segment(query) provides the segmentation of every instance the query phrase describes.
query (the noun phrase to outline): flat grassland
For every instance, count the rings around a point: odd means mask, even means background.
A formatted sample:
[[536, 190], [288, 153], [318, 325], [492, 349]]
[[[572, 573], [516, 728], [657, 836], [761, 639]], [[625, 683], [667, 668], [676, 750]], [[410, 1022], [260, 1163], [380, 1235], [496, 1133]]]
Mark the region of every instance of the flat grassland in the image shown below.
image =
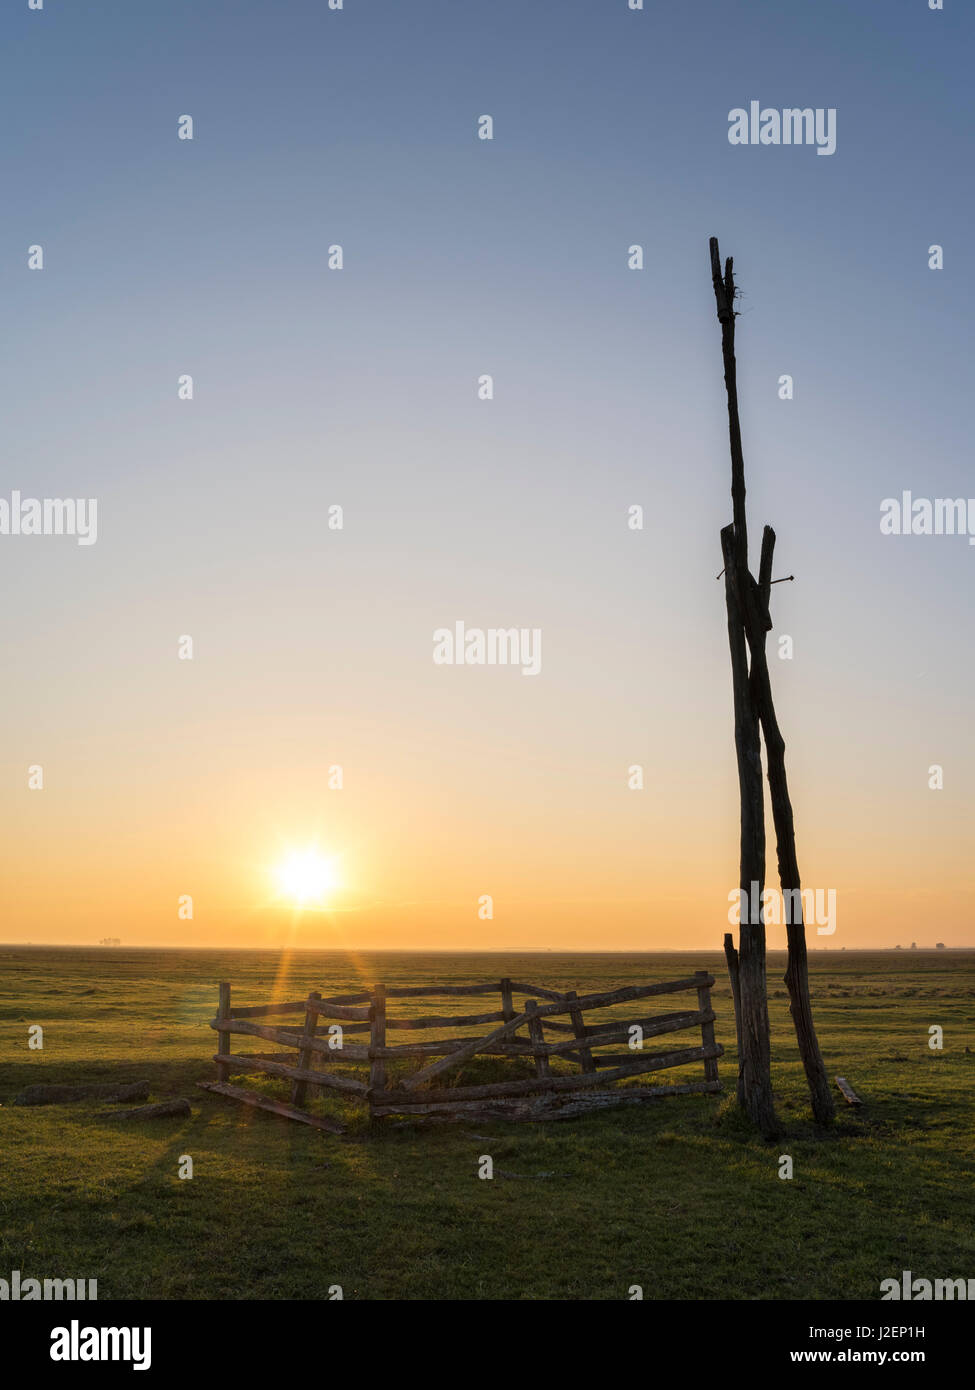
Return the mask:
[[[975, 1277], [975, 951], [812, 952], [813, 1009], [830, 1076], [844, 1075], [867, 1104], [848, 1109], [837, 1091], [838, 1121], [831, 1134], [814, 1128], [788, 1011], [782, 954], [768, 958], [775, 1089], [784, 1135], [772, 1145], [751, 1134], [734, 1105], [736, 1062], [730, 993], [721, 954], [429, 954], [0, 947], [0, 1277], [97, 1278], [100, 1299], [322, 1299], [338, 1284], [345, 1298], [427, 1300], [626, 1299], [636, 1283], [646, 1299], [876, 1299], [881, 1281], [906, 1269], [924, 1278]], [[712, 971], [724, 1095], [675, 1097], [545, 1124], [466, 1122], [429, 1127], [385, 1122], [374, 1134], [342, 1100], [324, 1104], [351, 1124], [341, 1139], [207, 1093], [194, 1084], [214, 1077], [216, 984], [231, 981], [235, 1005], [354, 991], [379, 978], [389, 985], [483, 982], [504, 976], [581, 992], [682, 977], [704, 968]], [[124, 1121], [103, 1117], [104, 1101], [15, 1108], [11, 1099], [31, 1082], [138, 1081], [150, 1080], [152, 1101], [185, 1095], [194, 1107], [191, 1118]], [[646, 1080], [677, 1081], [703, 1075], [700, 1063]], [[273, 1045], [235, 1035], [234, 1050], [274, 1051]], [[26, 1047], [32, 1023], [44, 1026], [43, 1051]], [[943, 1051], [928, 1048], [931, 1025], [944, 1028]], [[494, 1158], [494, 1179], [477, 1177], [481, 1155]], [[780, 1155], [792, 1156], [794, 1177], [780, 1179]], [[287, 1084], [266, 1080], [263, 1089], [287, 1099]], [[193, 1158], [193, 1178], [177, 1176], [183, 1155]], [[694, 1045], [696, 1034], [673, 1035], [672, 1046]]]

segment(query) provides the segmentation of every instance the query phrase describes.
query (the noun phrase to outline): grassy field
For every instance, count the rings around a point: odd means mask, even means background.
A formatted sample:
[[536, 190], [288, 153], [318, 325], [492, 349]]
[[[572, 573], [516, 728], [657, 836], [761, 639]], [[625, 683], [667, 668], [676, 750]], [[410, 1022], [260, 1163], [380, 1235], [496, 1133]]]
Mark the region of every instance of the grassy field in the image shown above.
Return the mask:
[[[782, 980], [784, 957], [772, 954], [769, 965], [775, 1089], [784, 1136], [771, 1146], [751, 1134], [734, 1106], [735, 1048], [730, 992], [720, 955], [436, 955], [297, 953], [284, 962], [275, 953], [0, 947], [0, 1276], [97, 1278], [100, 1299], [322, 1299], [338, 1283], [347, 1299], [622, 1299], [639, 1283], [646, 1299], [877, 1299], [880, 1281], [908, 1269], [926, 1278], [975, 1276], [975, 952], [813, 952], [811, 963], [815, 1015], [830, 1075], [844, 1074], [867, 1103], [861, 1112], [842, 1107], [833, 1133], [813, 1128]], [[579, 992], [681, 976], [705, 967], [713, 971], [725, 1095], [680, 1097], [548, 1124], [398, 1125], [372, 1134], [352, 1117], [349, 1138], [336, 1138], [206, 1094], [194, 1082], [212, 1079], [217, 982], [231, 980], [236, 1004], [356, 989], [377, 978], [391, 984], [486, 981], [504, 975]], [[13, 1108], [10, 1100], [29, 1083], [151, 1079], [152, 1100], [186, 1095], [193, 1117], [128, 1123], [99, 1116], [103, 1103]], [[29, 1024], [44, 1026], [44, 1051], [27, 1049]], [[928, 1028], [944, 1027], [944, 1051], [928, 1049]], [[494, 1158], [494, 1180], [477, 1178], [480, 1155]], [[193, 1180], [177, 1178], [180, 1156], [193, 1157]], [[778, 1177], [781, 1153], [795, 1161], [792, 1181]], [[237, 1049], [273, 1050], [272, 1045], [236, 1039]]]

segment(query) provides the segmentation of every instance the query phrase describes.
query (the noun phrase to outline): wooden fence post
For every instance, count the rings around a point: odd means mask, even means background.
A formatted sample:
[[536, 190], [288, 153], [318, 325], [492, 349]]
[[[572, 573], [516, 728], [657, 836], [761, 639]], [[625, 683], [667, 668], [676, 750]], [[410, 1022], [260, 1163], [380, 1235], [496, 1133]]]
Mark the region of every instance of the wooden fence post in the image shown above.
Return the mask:
[[[524, 1012], [528, 1015], [528, 1028], [531, 1042], [536, 1045], [544, 1045], [544, 1034], [541, 1019], [536, 1016], [538, 1005], [536, 1000], [525, 1000]], [[538, 1077], [545, 1077], [550, 1075], [550, 1066], [548, 1056], [535, 1056], [536, 1073]]]
[[374, 1055], [374, 1049], [384, 1048], [386, 1041], [386, 984], [377, 984], [373, 987], [370, 1014], [370, 1049], [369, 1098], [370, 1109], [373, 1105], [372, 1093], [384, 1091], [386, 1087], [386, 1074], [385, 1059]]
[[[305, 1102], [308, 1082], [298, 1080], [293, 1083], [291, 1101], [292, 1105], [299, 1109]], [[307, 1038], [314, 1038], [318, 1022], [318, 1014], [312, 1011], [306, 1010], [305, 1020], [302, 1037]], [[311, 1067], [314, 1055], [312, 1049], [301, 1047], [298, 1054], [298, 1068], [307, 1069]], [[321, 1000], [321, 992], [313, 992], [308, 995], [310, 1000]]]
[[[588, 1035], [583, 1019], [581, 1009], [576, 1008], [570, 1011], [570, 1018], [576, 1038], [584, 1038]], [[592, 1073], [597, 1069], [590, 1048], [579, 1048], [582, 1072]], [[572, 991], [564, 995], [567, 1001], [577, 999], [577, 991]]]
[[[702, 1044], [707, 1048], [714, 1048], [716, 1043], [713, 1020], [701, 1024]], [[703, 1012], [711, 1012], [710, 987], [705, 983], [698, 988], [697, 994], [699, 1010]], [[719, 1081], [717, 1057], [709, 1057], [704, 1060], [705, 1080], [710, 1081]], [[697, 971], [695, 975], [707, 982], [709, 976], [708, 971]]]
[[[220, 982], [219, 987], [219, 999], [217, 1015], [218, 1019], [229, 1018], [231, 1011], [231, 986], [229, 982]], [[231, 1050], [231, 1034], [227, 1032], [218, 1032], [218, 1052], [223, 1055], [229, 1054]], [[226, 1065], [217, 1063], [217, 1077], [218, 1083], [226, 1083], [229, 1076], [229, 1069]]]
[[506, 977], [500, 983], [501, 1000], [503, 1013], [505, 1022], [509, 1021], [515, 1017], [511, 979]]

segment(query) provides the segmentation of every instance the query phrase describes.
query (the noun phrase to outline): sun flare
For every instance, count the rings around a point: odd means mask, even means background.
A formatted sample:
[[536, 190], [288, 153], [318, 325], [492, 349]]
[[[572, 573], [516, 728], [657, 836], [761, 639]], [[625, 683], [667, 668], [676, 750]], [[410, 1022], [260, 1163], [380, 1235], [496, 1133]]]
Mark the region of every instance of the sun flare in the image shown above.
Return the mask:
[[296, 906], [323, 905], [329, 895], [337, 886], [337, 878], [334, 863], [313, 849], [292, 852], [276, 868], [276, 877], [281, 893], [291, 899]]

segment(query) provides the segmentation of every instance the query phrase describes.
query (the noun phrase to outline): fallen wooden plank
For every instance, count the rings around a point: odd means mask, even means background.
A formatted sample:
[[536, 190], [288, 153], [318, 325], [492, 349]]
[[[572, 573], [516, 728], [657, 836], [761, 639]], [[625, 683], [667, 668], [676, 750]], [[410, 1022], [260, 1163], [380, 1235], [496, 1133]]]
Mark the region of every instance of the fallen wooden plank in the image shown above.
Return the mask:
[[547, 1170], [534, 1173], [518, 1173], [511, 1170], [497, 1168], [493, 1171], [495, 1176], [507, 1179], [528, 1180], [541, 1180], [557, 1178], [567, 1178], [573, 1175], [564, 1171]]
[[535, 1120], [570, 1118], [598, 1109], [630, 1104], [644, 1104], [664, 1097], [692, 1094], [715, 1094], [722, 1090], [721, 1081], [705, 1080], [652, 1087], [627, 1087], [601, 1092], [592, 1092], [572, 1095], [564, 1101], [559, 1097], [544, 1098], [530, 1107], [530, 1112], [523, 1118]]
[[443, 1101], [399, 1107], [395, 1105], [374, 1106], [372, 1115], [410, 1117], [428, 1117], [432, 1120], [462, 1120], [494, 1119], [518, 1121], [534, 1121], [567, 1118], [608, 1107], [648, 1103], [663, 1097], [690, 1094], [715, 1094], [723, 1090], [720, 1081], [705, 1080], [677, 1084], [648, 1087], [626, 1087], [612, 1090], [575, 1093], [565, 1097], [549, 1096], [529, 1101], [509, 1100], [491, 1100]]
[[[427, 1087], [421, 1092], [417, 1089], [436, 1066], [438, 1072], [455, 1064], [459, 1053], [414, 1074], [395, 1088], [382, 1092], [371, 1092], [370, 1103], [373, 1109], [395, 1105], [408, 1108], [429, 1103], [460, 1101], [480, 1101], [502, 1097], [516, 1097], [546, 1092], [571, 1092], [656, 1070], [665, 1070], [699, 1060], [723, 1055], [723, 1047], [717, 1043], [713, 1048], [698, 1047], [677, 1049], [663, 1054], [651, 1055], [636, 1054], [623, 1065], [601, 1073], [554, 1076], [525, 1080], [454, 1087]], [[522, 1015], [516, 1022], [523, 1023], [528, 1015]]]
[[838, 1087], [844, 1096], [848, 1104], [855, 1106], [859, 1106], [864, 1103], [857, 1095], [844, 1077], [836, 1076], [835, 1080]]
[[335, 1134], [345, 1134], [345, 1127], [338, 1122], [328, 1118], [308, 1114], [276, 1100], [228, 1083], [210, 1082], [198, 1082], [197, 1085], [202, 1089], [231, 1098], [289, 1119]]
[[112, 1101], [146, 1100], [149, 1094], [149, 1082], [144, 1080], [126, 1084], [120, 1084], [116, 1082], [84, 1085], [38, 1084], [29, 1086], [12, 1101], [14, 1105], [30, 1106], [66, 1103], [84, 1099]]
[[98, 1112], [97, 1118], [108, 1118], [126, 1120], [173, 1117], [189, 1117], [192, 1113], [189, 1101], [183, 1098], [133, 1108]]

